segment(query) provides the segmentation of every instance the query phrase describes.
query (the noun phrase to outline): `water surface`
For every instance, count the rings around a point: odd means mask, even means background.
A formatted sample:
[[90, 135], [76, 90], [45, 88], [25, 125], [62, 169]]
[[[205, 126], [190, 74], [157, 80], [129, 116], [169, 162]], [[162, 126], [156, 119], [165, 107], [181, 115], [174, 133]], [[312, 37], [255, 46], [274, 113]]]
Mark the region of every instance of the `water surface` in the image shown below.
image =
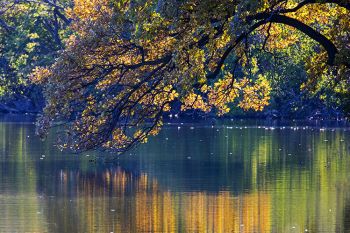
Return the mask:
[[[182, 124], [168, 125], [159, 135], [137, 149], [122, 156], [112, 164], [110, 157], [105, 160], [99, 158], [107, 156], [101, 152], [90, 152], [78, 155], [68, 152], [60, 152], [54, 147], [55, 139], [52, 133], [44, 143], [35, 136], [35, 126], [31, 123], [12, 123], [7, 121], [0, 124], [0, 232], [186, 232], [346, 232], [350, 232], [350, 129], [338, 124], [328, 128], [318, 124], [287, 122], [277, 124], [255, 121], [229, 121], [214, 125]], [[262, 127], [268, 124], [274, 127]]]

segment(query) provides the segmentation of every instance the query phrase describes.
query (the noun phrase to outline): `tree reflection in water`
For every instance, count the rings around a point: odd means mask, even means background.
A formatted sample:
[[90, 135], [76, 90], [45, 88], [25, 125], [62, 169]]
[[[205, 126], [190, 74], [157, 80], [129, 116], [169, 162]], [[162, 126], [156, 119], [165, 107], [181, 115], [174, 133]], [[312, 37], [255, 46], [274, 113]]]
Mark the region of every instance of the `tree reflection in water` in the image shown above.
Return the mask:
[[50, 138], [43, 144], [34, 135], [33, 125], [0, 124], [0, 212], [0, 232], [261, 232], [301, 232], [307, 230], [311, 232], [346, 232], [349, 228], [350, 185], [348, 171], [350, 163], [349, 150], [350, 134], [342, 129], [321, 131], [317, 130], [268, 130], [257, 128], [238, 129], [216, 128], [207, 127], [192, 129], [167, 128], [156, 138], [133, 154], [122, 157], [116, 164], [94, 163], [88, 161], [99, 155], [100, 152], [91, 153], [89, 157], [58, 152], [52, 145], [54, 139]]

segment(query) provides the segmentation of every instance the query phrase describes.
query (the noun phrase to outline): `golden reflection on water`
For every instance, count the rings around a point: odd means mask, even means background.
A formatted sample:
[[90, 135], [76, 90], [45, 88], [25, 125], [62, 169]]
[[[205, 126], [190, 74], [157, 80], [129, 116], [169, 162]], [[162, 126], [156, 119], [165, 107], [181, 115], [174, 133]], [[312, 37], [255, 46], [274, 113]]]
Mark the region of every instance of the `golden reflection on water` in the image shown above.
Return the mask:
[[[344, 131], [308, 132], [289, 132], [248, 129], [244, 131], [224, 131], [219, 136], [216, 130], [191, 133], [186, 137], [176, 130], [167, 132], [169, 139], [177, 137], [176, 153], [186, 155], [191, 152], [192, 160], [173, 155], [174, 148], [160, 147], [161, 142], [146, 145], [151, 152], [144, 151], [138, 158], [127, 160], [123, 165], [93, 164], [84, 158], [60, 154], [49, 146], [35, 141], [34, 130], [25, 126], [7, 125], [0, 124], [0, 211], [0, 232], [126, 232], [210, 232], [221, 233], [240, 232], [244, 233], [259, 232], [323, 232], [327, 233], [350, 232], [350, 135]], [[192, 140], [199, 141], [206, 132], [209, 139], [205, 145], [193, 147]], [[126, 168], [125, 164], [131, 166], [134, 162], [141, 167]], [[212, 150], [218, 155], [205, 157]], [[39, 159], [42, 153], [46, 154], [45, 159]], [[233, 138], [224, 137], [230, 133]]]
[[[337, 184], [337, 191], [332, 191], [321, 184], [316, 190], [309, 190], [308, 184], [302, 182], [298, 184], [298, 179], [288, 184], [298, 191], [298, 195], [292, 195], [292, 191], [284, 191], [276, 184], [270, 184], [274, 187], [268, 191], [260, 191], [246, 192], [236, 195], [229, 191], [211, 192], [202, 191], [184, 192], [174, 192], [167, 190], [162, 190], [155, 178], [149, 178], [147, 174], [133, 175], [119, 168], [115, 170], [108, 170], [101, 174], [97, 174], [94, 178], [81, 177], [77, 174], [73, 174], [77, 183], [82, 184], [77, 191], [78, 196], [75, 208], [78, 212], [76, 222], [79, 226], [73, 230], [81, 232], [212, 232], [300, 232], [306, 231], [311, 232], [343, 232], [344, 210], [349, 200], [349, 195], [345, 194], [350, 184]], [[54, 218], [65, 218], [68, 216], [62, 215]], [[285, 180], [290, 180], [287, 174]], [[71, 223], [67, 221], [68, 229]]]
[[[119, 168], [114, 171], [108, 170], [93, 179], [87, 179], [74, 173], [74, 179], [79, 179], [78, 183], [82, 184], [79, 188], [76, 208], [79, 212], [79, 216], [83, 216], [77, 222], [80, 230], [92, 232], [163, 232], [270, 232], [271, 202], [269, 194], [263, 192], [255, 193], [246, 193], [237, 197], [228, 191], [224, 191], [216, 193], [210, 193], [202, 191], [180, 193], [160, 190], [156, 179], [151, 179], [143, 173], [135, 177]], [[70, 180], [69, 174], [63, 173], [64, 181]], [[135, 190], [134, 194], [129, 191]]]

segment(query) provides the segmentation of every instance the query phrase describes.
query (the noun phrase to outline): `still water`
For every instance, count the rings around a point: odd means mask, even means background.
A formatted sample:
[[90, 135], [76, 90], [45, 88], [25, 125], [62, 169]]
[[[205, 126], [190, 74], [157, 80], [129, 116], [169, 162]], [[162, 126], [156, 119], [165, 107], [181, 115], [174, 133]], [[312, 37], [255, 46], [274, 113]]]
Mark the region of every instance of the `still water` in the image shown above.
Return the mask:
[[[97, 151], [78, 155], [67, 152], [60, 152], [54, 147], [55, 139], [52, 133], [44, 143], [35, 136], [35, 126], [31, 123], [16, 123], [6, 122], [0, 123], [0, 232], [65, 232], [69, 233], [82, 232], [218, 232], [277, 232], [350, 232], [350, 128], [337, 126], [328, 128], [318, 125], [307, 128], [308, 124], [259, 122], [231, 121], [214, 125], [182, 124], [170, 125], [148, 143], [112, 162], [110, 156]], [[265, 129], [264, 125], [274, 125]]]

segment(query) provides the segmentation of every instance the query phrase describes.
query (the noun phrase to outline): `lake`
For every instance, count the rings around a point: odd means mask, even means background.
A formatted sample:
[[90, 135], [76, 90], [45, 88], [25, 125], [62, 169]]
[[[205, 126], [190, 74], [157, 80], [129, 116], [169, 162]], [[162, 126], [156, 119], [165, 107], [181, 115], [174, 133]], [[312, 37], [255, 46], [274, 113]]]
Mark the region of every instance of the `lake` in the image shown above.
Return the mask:
[[112, 155], [99, 151], [77, 154], [59, 151], [55, 146], [55, 133], [50, 134], [46, 141], [41, 141], [35, 134], [35, 125], [30, 122], [11, 122], [7, 121], [0, 122], [0, 232], [131, 232], [287, 232], [350, 232], [350, 128], [343, 123], [301, 122], [280, 122], [227, 120], [214, 125], [181, 123], [167, 125], [158, 136], [134, 150], [113, 160]]

